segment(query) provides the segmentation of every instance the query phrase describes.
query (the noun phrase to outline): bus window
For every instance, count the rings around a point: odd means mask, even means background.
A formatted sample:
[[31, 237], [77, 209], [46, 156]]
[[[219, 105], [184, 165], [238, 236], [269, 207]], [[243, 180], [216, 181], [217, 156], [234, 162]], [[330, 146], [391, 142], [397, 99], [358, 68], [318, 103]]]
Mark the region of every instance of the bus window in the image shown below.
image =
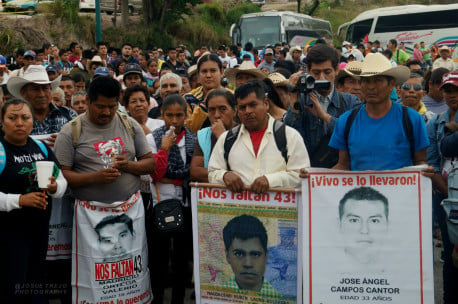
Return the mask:
[[427, 30], [447, 28], [454, 28], [458, 27], [458, 17], [457, 19], [458, 10], [445, 10], [430, 12], [408, 14], [387, 16], [379, 16], [374, 32], [374, 33], [397, 32], [408, 31]]
[[281, 41], [281, 36], [280, 38], [281, 31], [280, 26], [281, 16], [261, 16], [263, 17], [249, 18], [245, 18], [241, 19], [241, 23], [240, 30], [243, 34], [241, 41], [242, 45], [244, 45], [248, 42], [252, 42], [255, 47], [262, 47], [269, 44]]
[[348, 41], [353, 42], [359, 42], [363, 40], [366, 35], [370, 33], [373, 21], [373, 19], [369, 19], [354, 23], [350, 25], [347, 31], [347, 35], [346, 36]]

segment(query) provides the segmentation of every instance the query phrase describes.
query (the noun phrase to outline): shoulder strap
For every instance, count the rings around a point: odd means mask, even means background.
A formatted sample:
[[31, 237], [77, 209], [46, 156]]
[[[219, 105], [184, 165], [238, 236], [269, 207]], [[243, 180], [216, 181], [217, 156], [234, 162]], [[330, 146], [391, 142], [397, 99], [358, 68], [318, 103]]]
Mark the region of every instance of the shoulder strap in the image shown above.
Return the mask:
[[273, 131], [276, 144], [278, 149], [281, 153], [286, 163], [288, 163], [288, 157], [287, 153], [288, 153], [287, 147], [286, 132], [286, 125], [283, 123], [279, 121], [275, 120], [273, 126]]
[[238, 125], [233, 128], [229, 130], [225, 139], [224, 146], [224, 158], [226, 162], [228, 170], [229, 172], [230, 170], [230, 166], [228, 162], [228, 156], [231, 149], [234, 143], [237, 138], [240, 131], [240, 125]]
[[117, 113], [127, 131], [128, 131], [132, 138], [135, 139], [135, 131], [132, 122], [126, 114], [119, 111], [117, 111]]
[[76, 148], [78, 141], [81, 135], [81, 116], [78, 116], [69, 123], [71, 123], [72, 131], [72, 144], [74, 149]]
[[348, 143], [349, 135], [351, 127], [358, 113], [362, 106], [362, 104], [353, 109], [348, 118], [345, 126], [344, 133], [344, 140], [348, 155], [349, 161], [350, 171], [351, 169], [351, 161], [349, 148]]
[[0, 173], [1, 175], [6, 166], [6, 153], [3, 145], [0, 141]]
[[47, 159], [48, 157], [48, 151], [45, 144], [44, 143], [44, 142], [34, 139], [33, 139], [34, 141], [39, 147], [45, 156]]
[[[0, 141], [0, 173], [1, 175], [6, 166], [6, 152], [2, 143]], [[48, 157], [48, 151], [45, 144], [42, 142], [38, 140], [33, 139], [34, 141], [39, 147], [45, 156], [47, 159]]]
[[406, 106], [402, 106], [402, 119], [404, 130], [410, 145], [410, 150], [412, 159], [412, 163], [414, 162], [415, 148], [415, 142], [413, 132], [413, 127], [412, 123], [408, 114], [408, 109]]

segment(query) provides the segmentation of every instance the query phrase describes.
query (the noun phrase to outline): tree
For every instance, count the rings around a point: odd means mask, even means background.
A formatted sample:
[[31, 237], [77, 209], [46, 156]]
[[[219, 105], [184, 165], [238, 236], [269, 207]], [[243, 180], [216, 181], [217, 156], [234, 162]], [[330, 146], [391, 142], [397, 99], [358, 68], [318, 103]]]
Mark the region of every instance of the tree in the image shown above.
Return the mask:
[[[312, 5], [308, 10], [307, 12], [306, 12], [307, 6], [304, 8], [304, 13], [305, 13], [308, 15], [312, 16], [318, 7], [320, 3], [319, 0], [314, 0]], [[301, 0], [297, 0], [297, 12], [300, 13], [301, 11]]]
[[158, 30], [163, 30], [168, 22], [173, 22], [177, 20], [177, 19], [181, 19], [183, 14], [187, 15], [191, 14], [191, 8], [196, 5], [203, 2], [201, 0], [143, 0], [144, 16], [144, 20], [146, 24], [158, 24]]

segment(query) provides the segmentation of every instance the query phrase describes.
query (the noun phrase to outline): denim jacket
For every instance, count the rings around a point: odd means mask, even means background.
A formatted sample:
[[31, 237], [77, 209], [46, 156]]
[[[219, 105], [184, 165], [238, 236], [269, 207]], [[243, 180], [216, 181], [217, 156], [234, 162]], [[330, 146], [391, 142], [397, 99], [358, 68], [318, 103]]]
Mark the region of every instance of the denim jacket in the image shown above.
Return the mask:
[[[356, 96], [345, 93], [340, 93], [334, 88], [331, 94], [331, 101], [327, 109], [327, 113], [331, 115], [331, 121], [327, 124], [322, 120], [312, 114], [308, 110], [304, 109], [299, 113], [293, 112], [289, 107], [284, 119], [286, 124], [296, 129], [301, 134], [307, 149], [309, 153], [313, 152], [321, 139], [321, 138], [327, 134], [331, 135], [337, 120], [340, 115], [360, 104], [361, 102]], [[306, 97], [308, 103], [309, 99], [308, 95], [301, 94], [301, 104], [304, 104], [304, 98]], [[342, 97], [342, 105], [339, 105], [339, 93]]]
[[429, 165], [433, 167], [435, 172], [441, 173], [444, 160], [440, 152], [440, 146], [443, 139], [445, 135], [444, 128], [445, 130], [445, 125], [449, 122], [450, 110], [446, 110], [446, 111], [431, 118], [427, 124], [427, 131], [430, 142], [430, 145], [427, 149], [427, 161]]

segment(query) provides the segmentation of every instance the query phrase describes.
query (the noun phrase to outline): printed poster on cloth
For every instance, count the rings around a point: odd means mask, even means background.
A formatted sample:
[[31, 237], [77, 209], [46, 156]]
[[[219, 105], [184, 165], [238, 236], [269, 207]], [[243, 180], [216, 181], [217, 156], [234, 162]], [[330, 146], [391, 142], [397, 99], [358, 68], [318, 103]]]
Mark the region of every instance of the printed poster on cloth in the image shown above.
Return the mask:
[[302, 281], [301, 263], [300, 226], [299, 219], [300, 193], [295, 191], [271, 191], [258, 195], [248, 191], [234, 193], [225, 188], [217, 188], [213, 185], [206, 185], [192, 188], [194, 255], [194, 271], [196, 294], [196, 303], [216, 304], [229, 303], [301, 303]]
[[311, 169], [309, 178], [303, 180], [302, 194], [303, 196], [304, 248], [303, 254], [304, 268], [304, 303], [317, 304], [407, 303], [430, 304], [434, 303], [434, 285], [431, 230], [431, 179], [422, 176], [419, 168], [411, 167], [402, 170], [388, 171], [343, 172], [339, 171]]
[[[70, 259], [72, 250], [72, 236], [73, 214], [73, 210], [74, 198], [69, 193], [67, 188], [67, 193], [61, 198], [52, 198], [52, 207], [49, 226], [48, 247], [46, 260]], [[46, 134], [42, 135], [32, 135], [31, 138], [44, 142], [48, 144], [48, 139], [52, 134]]]
[[72, 295], [74, 304], [100, 303], [115, 304], [149, 303], [153, 298], [150, 285], [150, 277], [148, 267], [146, 235], [145, 231], [144, 208], [140, 193], [139, 191], [129, 199], [123, 202], [116, 202], [112, 204], [105, 204], [100, 202], [76, 200], [75, 207], [72, 261]]

